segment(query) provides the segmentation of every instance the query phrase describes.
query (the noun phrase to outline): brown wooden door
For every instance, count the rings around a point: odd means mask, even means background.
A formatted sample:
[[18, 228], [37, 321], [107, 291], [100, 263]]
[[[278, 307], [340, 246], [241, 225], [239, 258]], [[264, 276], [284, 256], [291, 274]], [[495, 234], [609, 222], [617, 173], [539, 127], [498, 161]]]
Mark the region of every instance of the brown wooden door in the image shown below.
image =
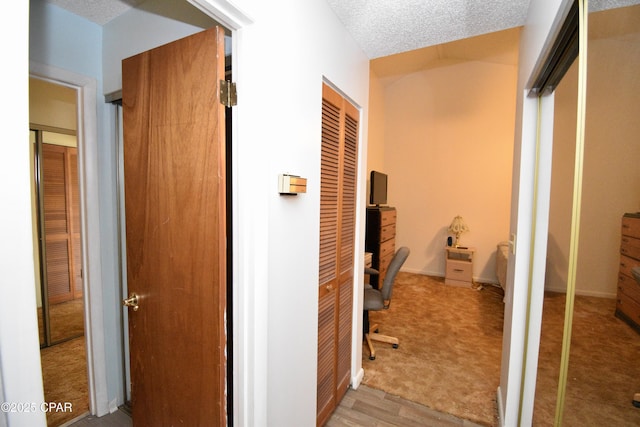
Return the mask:
[[330, 87], [323, 84], [321, 156], [319, 299], [318, 334], [317, 425], [324, 424], [346, 392], [350, 382], [351, 355], [354, 247], [357, 170], [358, 110]]
[[133, 421], [135, 426], [226, 426], [225, 369], [226, 338], [224, 321], [226, 305], [226, 276], [224, 108], [219, 101], [219, 80], [224, 78], [224, 34], [222, 29], [214, 28], [123, 60], [123, 106], [127, 273], [129, 292], [138, 294], [139, 310], [129, 309], [130, 350]]

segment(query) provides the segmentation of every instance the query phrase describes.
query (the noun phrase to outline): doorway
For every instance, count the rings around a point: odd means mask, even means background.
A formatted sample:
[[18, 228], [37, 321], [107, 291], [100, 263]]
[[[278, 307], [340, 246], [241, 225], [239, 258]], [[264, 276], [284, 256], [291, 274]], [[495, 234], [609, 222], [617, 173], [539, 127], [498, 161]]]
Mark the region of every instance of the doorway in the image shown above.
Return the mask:
[[[507, 239], [510, 208], [518, 49], [520, 30], [516, 28], [411, 52], [402, 59], [400, 55], [372, 60], [371, 67], [384, 87], [384, 92], [372, 84], [369, 124], [368, 169], [389, 172], [389, 204], [397, 208], [396, 239], [413, 249], [394, 288], [394, 302], [384, 323], [397, 322], [399, 329], [389, 335], [410, 337], [401, 341], [399, 350], [421, 367], [420, 385], [405, 391], [395, 375], [375, 375], [390, 370], [390, 365], [366, 361], [368, 353], [363, 351], [364, 383], [373, 386], [374, 378], [379, 387], [392, 394], [406, 393], [404, 397], [462, 418], [491, 422], [494, 416], [495, 391], [499, 383], [504, 314], [509, 297], [504, 295], [495, 275], [496, 246]], [[464, 244], [476, 248], [473, 258], [473, 285], [454, 287], [444, 283], [447, 228], [457, 214], [464, 217], [472, 231], [463, 235]], [[411, 380], [412, 372], [396, 350], [388, 363], [397, 365], [397, 372], [407, 376], [404, 385]], [[416, 57], [429, 57], [429, 51], [438, 51], [437, 59], [424, 69], [414, 70], [408, 65]], [[474, 52], [464, 62], [457, 52]], [[424, 325], [415, 331], [407, 329], [415, 324]], [[396, 75], [383, 73], [394, 66]], [[381, 134], [385, 137], [384, 145], [378, 143]], [[411, 319], [407, 323], [400, 319], [405, 315]], [[458, 382], [450, 380], [463, 373]], [[382, 97], [383, 105], [373, 104]], [[387, 379], [388, 389], [380, 386]], [[501, 64], [490, 60], [499, 57]]]
[[32, 213], [34, 227], [35, 269], [38, 321], [42, 371], [45, 397], [45, 402], [68, 402], [72, 411], [47, 411], [47, 422], [50, 427], [60, 425], [89, 410], [87, 358], [85, 335], [85, 321], [84, 285], [82, 267], [80, 190], [79, 186], [76, 89], [34, 78], [30, 78], [30, 141], [33, 176]]

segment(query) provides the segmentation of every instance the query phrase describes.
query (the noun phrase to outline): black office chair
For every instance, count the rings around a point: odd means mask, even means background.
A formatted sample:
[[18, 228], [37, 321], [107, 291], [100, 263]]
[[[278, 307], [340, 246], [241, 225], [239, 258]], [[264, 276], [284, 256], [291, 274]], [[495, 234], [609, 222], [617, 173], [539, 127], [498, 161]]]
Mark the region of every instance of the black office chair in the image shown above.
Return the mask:
[[[372, 341], [377, 341], [392, 344], [393, 348], [397, 348], [399, 344], [399, 338], [382, 335], [377, 333], [378, 325], [369, 326], [369, 318], [368, 314], [370, 310], [376, 311], [388, 309], [391, 301], [393, 288], [396, 276], [401, 267], [408, 257], [410, 250], [406, 247], [402, 247], [397, 250], [388, 267], [387, 272], [380, 289], [376, 289], [370, 286], [365, 286], [364, 303], [364, 333], [370, 352], [369, 360], [375, 360], [375, 350]], [[365, 268], [365, 273], [371, 275], [380, 274], [377, 270], [369, 268]]]

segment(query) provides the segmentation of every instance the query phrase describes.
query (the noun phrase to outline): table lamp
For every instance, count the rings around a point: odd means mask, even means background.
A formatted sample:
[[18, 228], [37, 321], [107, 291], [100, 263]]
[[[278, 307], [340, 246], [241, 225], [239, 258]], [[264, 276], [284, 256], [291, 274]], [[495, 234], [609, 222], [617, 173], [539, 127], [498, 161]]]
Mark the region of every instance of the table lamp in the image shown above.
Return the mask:
[[454, 234], [456, 238], [454, 245], [456, 248], [460, 246], [459, 242], [460, 236], [463, 233], [469, 231], [469, 228], [462, 217], [458, 215], [453, 220], [448, 229], [448, 231]]

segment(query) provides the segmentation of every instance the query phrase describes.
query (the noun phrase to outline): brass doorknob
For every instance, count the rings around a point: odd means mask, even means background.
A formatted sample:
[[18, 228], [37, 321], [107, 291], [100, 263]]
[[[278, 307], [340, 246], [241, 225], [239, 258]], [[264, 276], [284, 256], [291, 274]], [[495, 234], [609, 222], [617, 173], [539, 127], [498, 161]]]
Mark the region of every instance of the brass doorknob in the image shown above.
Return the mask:
[[137, 311], [139, 309], [138, 302], [138, 297], [136, 293], [131, 293], [129, 297], [129, 298], [123, 300], [122, 302], [123, 306], [132, 307], [133, 311]]

